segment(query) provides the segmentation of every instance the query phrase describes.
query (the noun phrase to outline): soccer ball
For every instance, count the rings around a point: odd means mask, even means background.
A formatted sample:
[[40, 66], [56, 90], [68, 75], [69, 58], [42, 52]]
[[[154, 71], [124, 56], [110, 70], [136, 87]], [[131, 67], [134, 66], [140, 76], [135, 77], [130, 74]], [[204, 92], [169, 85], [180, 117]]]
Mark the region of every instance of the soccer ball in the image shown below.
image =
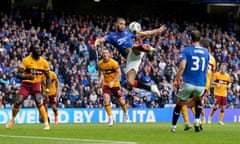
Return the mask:
[[140, 23], [133, 21], [135, 22], [131, 22], [129, 25], [129, 28], [130, 32], [134, 33], [135, 34], [141, 31], [141, 27]]

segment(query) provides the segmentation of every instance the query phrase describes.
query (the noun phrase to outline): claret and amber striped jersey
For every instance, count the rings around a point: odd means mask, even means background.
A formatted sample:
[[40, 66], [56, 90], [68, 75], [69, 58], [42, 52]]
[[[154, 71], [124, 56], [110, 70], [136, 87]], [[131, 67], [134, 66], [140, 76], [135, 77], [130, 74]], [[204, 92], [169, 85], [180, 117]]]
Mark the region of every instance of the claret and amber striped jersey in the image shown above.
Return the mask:
[[[56, 73], [52, 71], [50, 71], [50, 79], [51, 81], [48, 94], [50, 96], [56, 95], [57, 91], [57, 85], [56, 84], [58, 79]], [[42, 78], [42, 92], [45, 92], [46, 90], [46, 78], [45, 74]]]
[[[117, 75], [117, 69], [119, 68], [119, 64], [115, 60], [111, 58], [111, 59], [108, 60], [110, 61], [105, 62], [102, 60], [100, 60], [98, 66], [99, 64], [99, 71], [103, 74], [104, 78], [103, 84], [104, 86], [108, 86], [110, 82], [112, 82], [115, 78]], [[118, 80], [114, 83], [113, 87], [119, 87], [120, 85], [120, 81]]]
[[216, 62], [214, 57], [210, 54], [210, 59], [208, 65], [207, 77], [206, 86], [206, 90], [210, 90], [209, 89], [211, 85], [211, 80], [212, 76], [214, 73], [216, 69]]
[[22, 64], [20, 67], [21, 69], [22, 67], [24, 71], [24, 75], [33, 75], [34, 77], [34, 79], [32, 80], [24, 80], [21, 82], [28, 82], [32, 83], [41, 82], [42, 75], [44, 75], [44, 71], [45, 72], [50, 70], [48, 62], [42, 57], [41, 57], [37, 60], [33, 59], [32, 56], [33, 55], [31, 55], [27, 56], [27, 57], [23, 59]]
[[231, 82], [231, 79], [229, 74], [227, 73], [223, 74], [220, 72], [216, 72], [214, 75], [214, 82], [219, 84], [219, 86], [216, 84], [214, 87], [214, 95], [218, 96], [222, 96], [226, 97], [227, 95], [227, 90], [228, 86]]

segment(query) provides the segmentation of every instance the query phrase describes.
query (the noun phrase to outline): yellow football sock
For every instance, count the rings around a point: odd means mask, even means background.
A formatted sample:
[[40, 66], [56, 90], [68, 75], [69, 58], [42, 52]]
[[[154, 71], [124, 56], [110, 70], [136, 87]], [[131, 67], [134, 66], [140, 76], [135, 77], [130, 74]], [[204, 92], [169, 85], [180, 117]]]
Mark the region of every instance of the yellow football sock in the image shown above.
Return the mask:
[[182, 105], [181, 109], [184, 121], [184, 123], [189, 123], [188, 110], [188, 108], [186, 104], [185, 104], [183, 105]]
[[210, 117], [212, 117], [214, 114], [216, 110], [216, 108], [213, 108], [210, 113]]
[[193, 106], [192, 105], [191, 110], [195, 118], [196, 111], [195, 113], [195, 107]]
[[224, 110], [222, 111], [220, 111], [219, 120], [222, 121], [223, 121], [224, 115]]
[[41, 104], [38, 108], [40, 114], [42, 118], [44, 123], [48, 122], [48, 116], [44, 106], [42, 105]]
[[205, 112], [203, 107], [202, 109], [202, 113], [201, 111], [202, 117], [205, 117]]
[[120, 99], [118, 99], [119, 102], [124, 113], [128, 112], [127, 111], [127, 107], [125, 103]]
[[106, 105], [105, 104], [105, 109], [107, 113], [108, 116], [111, 116], [112, 115], [112, 111], [111, 106], [110, 104]]

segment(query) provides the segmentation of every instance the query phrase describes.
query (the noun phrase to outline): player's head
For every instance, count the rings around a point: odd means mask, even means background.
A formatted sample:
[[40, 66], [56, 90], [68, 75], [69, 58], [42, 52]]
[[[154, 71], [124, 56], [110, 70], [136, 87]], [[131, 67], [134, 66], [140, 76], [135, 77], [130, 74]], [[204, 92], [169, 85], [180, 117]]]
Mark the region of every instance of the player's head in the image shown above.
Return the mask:
[[30, 49], [32, 53], [32, 56], [37, 59], [39, 58], [41, 54], [41, 50], [39, 44], [36, 42], [35, 42], [31, 45]]
[[192, 42], [200, 42], [201, 36], [201, 35], [200, 31], [196, 30], [193, 30], [191, 33], [191, 38]]
[[108, 61], [111, 57], [110, 50], [108, 48], [104, 48], [102, 51], [102, 56], [104, 61]]
[[117, 18], [116, 25], [117, 31], [120, 32], [124, 31], [126, 27], [126, 20], [123, 18]]
[[221, 63], [220, 67], [220, 71], [221, 73], [225, 73], [227, 68], [227, 63]]
[[204, 38], [200, 40], [200, 44], [202, 47], [207, 48], [211, 45], [210, 44], [209, 40], [208, 40]]
[[200, 45], [205, 48], [208, 49], [209, 52], [211, 52], [210, 43], [210, 41], [204, 38], [200, 40]]

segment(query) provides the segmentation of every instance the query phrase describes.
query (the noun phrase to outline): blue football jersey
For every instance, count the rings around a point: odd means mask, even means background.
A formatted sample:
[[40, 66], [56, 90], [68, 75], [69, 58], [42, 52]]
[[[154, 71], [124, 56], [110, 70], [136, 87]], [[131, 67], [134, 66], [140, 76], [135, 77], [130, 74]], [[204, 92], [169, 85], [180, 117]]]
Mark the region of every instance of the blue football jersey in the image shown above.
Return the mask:
[[190, 46], [185, 48], [184, 48], [181, 55], [181, 60], [185, 60], [186, 62], [186, 66], [182, 76], [183, 81], [187, 83], [189, 83], [196, 86], [205, 86], [206, 84], [206, 76], [207, 68], [210, 58], [208, 51], [205, 48], [201, 47]]
[[137, 36], [136, 35], [132, 33], [127, 29], [124, 30], [124, 31], [120, 33], [118, 32], [113, 32], [106, 36], [105, 37], [105, 42], [112, 44], [115, 48], [116, 47], [121, 54], [122, 56], [126, 58], [127, 56], [126, 52], [125, 51], [126, 48], [132, 48], [134, 44], [133, 39], [133, 38]]

